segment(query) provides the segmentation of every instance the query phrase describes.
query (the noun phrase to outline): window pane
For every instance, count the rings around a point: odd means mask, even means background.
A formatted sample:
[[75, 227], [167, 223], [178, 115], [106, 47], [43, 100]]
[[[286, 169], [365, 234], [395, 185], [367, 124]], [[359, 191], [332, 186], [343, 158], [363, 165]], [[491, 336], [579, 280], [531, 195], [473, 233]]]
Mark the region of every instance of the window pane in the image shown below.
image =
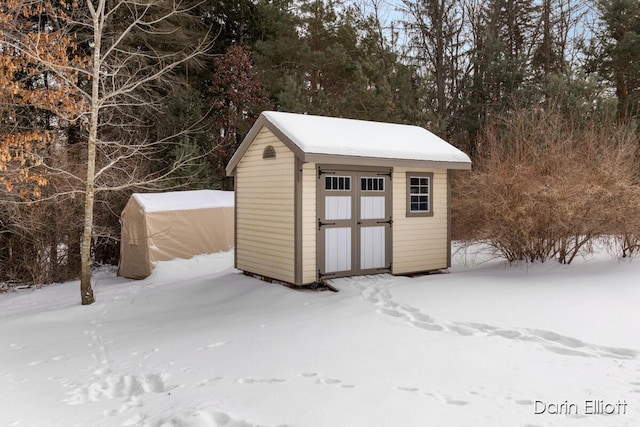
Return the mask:
[[376, 177], [361, 177], [361, 191], [385, 191], [385, 185], [384, 178]]
[[351, 191], [351, 177], [347, 176], [332, 176], [325, 178], [325, 189], [333, 191]]

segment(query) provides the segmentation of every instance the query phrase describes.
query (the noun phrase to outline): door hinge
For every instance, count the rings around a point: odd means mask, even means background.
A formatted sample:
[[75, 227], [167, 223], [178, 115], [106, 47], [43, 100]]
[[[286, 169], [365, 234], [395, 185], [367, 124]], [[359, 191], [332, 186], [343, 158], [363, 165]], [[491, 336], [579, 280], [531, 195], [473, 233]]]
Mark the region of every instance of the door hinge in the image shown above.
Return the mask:
[[322, 222], [320, 218], [318, 220], [318, 230], [320, 230], [322, 226], [329, 225], [336, 225], [336, 223], [334, 222]]
[[319, 168], [318, 169], [318, 178], [319, 178], [324, 174], [326, 174], [335, 175], [335, 171], [331, 171], [323, 170]]
[[393, 223], [393, 221], [390, 217], [390, 219], [386, 221], [377, 221], [377, 224], [389, 224], [391, 227]]

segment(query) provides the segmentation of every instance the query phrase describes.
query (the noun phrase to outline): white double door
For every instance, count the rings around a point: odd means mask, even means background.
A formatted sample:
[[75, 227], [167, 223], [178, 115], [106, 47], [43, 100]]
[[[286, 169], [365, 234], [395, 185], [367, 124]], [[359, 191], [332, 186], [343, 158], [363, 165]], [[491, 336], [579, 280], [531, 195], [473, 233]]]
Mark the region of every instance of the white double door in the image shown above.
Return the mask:
[[317, 204], [318, 218], [318, 262], [320, 278], [325, 278], [386, 272], [390, 271], [391, 212], [390, 169], [358, 171], [319, 168], [318, 170]]

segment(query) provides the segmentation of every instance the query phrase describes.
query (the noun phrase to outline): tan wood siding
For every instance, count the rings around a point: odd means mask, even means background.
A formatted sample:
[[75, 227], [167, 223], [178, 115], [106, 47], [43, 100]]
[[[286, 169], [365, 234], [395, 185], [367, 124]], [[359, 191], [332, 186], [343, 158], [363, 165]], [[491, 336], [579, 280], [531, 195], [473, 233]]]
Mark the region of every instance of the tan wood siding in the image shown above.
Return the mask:
[[[393, 243], [392, 254], [392, 274], [401, 274], [447, 268], [448, 261], [447, 206], [447, 170], [409, 168], [401, 168], [395, 167], [393, 173], [393, 218], [392, 239]], [[432, 204], [433, 216], [421, 217], [406, 217], [407, 202], [406, 172], [433, 172]]]
[[[295, 282], [294, 231], [294, 176], [295, 161], [293, 153], [269, 130], [263, 127], [237, 166], [235, 179], [237, 220], [236, 241], [236, 264], [238, 269], [291, 283]], [[263, 159], [263, 152], [267, 145], [272, 145], [276, 152], [276, 159]]]
[[316, 184], [317, 176], [315, 167], [316, 163], [306, 163], [303, 165], [302, 192], [302, 281], [305, 284], [316, 282], [317, 278], [316, 253], [316, 229], [317, 225], [316, 204]]

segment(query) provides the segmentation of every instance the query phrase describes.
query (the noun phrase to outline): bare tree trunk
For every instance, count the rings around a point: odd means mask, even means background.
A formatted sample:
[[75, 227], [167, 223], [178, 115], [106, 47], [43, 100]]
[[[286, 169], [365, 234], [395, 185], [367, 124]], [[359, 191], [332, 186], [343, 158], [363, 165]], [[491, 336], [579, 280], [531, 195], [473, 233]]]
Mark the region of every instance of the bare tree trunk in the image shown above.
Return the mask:
[[95, 173], [98, 120], [100, 101], [100, 93], [101, 47], [103, 24], [102, 17], [105, 5], [105, 0], [99, 0], [96, 10], [90, 0], [87, 4], [93, 20], [94, 44], [92, 71], [91, 108], [89, 128], [89, 135], [87, 149], [87, 159], [83, 229], [81, 245], [81, 299], [82, 305], [92, 304], [95, 300], [91, 283], [91, 248], [93, 229], [93, 218], [95, 195]]
[[92, 107], [92, 116], [91, 120], [87, 159], [87, 172], [85, 192], [84, 213], [83, 229], [81, 245], [81, 299], [82, 305], [87, 305], [92, 304], [95, 300], [91, 283], [91, 247], [93, 228], [93, 217], [95, 190], [94, 186], [95, 168], [96, 144], [97, 114], [94, 114]]
[[447, 72], [453, 73], [453, 70], [445, 70], [445, 43], [451, 43], [451, 40], [445, 40], [445, 32], [443, 28], [446, 24], [444, 15], [447, 7], [444, 0], [433, 1], [431, 8], [432, 15], [431, 20], [433, 26], [432, 30], [435, 37], [434, 43], [435, 45], [434, 62], [436, 86], [437, 114], [441, 117], [445, 117], [447, 109], [446, 87], [447, 85]]
[[627, 82], [626, 77], [626, 73], [625, 66], [623, 65], [617, 68], [615, 72], [616, 91], [616, 95], [618, 99], [617, 109], [618, 111], [618, 118], [622, 121], [626, 121], [628, 117], [629, 109], [629, 94]]
[[551, 41], [551, 0], [544, 0], [543, 5], [543, 30], [542, 53], [543, 59], [542, 57], [543, 72], [546, 77], [551, 73], [552, 42]]

